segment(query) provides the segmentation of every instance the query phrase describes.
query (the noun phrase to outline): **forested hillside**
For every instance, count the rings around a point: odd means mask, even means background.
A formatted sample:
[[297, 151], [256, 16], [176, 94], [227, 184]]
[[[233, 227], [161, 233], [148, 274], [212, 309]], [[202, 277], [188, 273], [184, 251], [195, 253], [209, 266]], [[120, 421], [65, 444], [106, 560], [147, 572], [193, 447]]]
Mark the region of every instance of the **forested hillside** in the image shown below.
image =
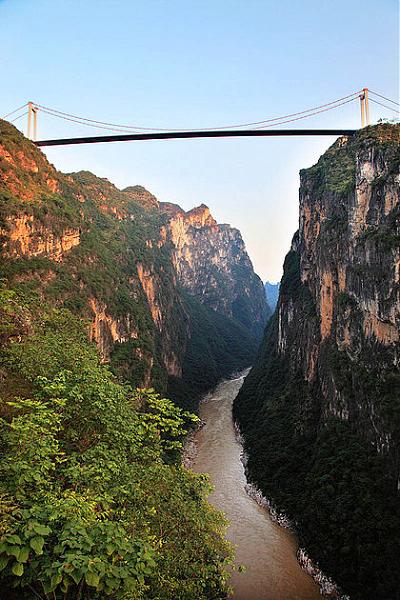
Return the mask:
[[[0, 339], [0, 480], [0, 576], [2, 592], [8, 598], [127, 598], [182, 599], [223, 597], [226, 586], [226, 567], [232, 552], [223, 537], [224, 520], [205, 500], [210, 488], [205, 478], [188, 472], [180, 464], [180, 449], [183, 436], [196, 419], [159, 395], [171, 392], [181, 406], [196, 409], [198, 396], [223, 376], [251, 363], [259, 343], [256, 334], [238, 319], [203, 304], [179, 280], [174, 259], [174, 245], [166, 216], [153, 196], [139, 185], [119, 190], [108, 181], [85, 171], [64, 175], [56, 170], [39, 150], [9, 123], [0, 121], [0, 232], [1, 236]], [[258, 282], [249, 262], [241, 276]], [[261, 302], [257, 318], [261, 328], [265, 320], [265, 305]]]

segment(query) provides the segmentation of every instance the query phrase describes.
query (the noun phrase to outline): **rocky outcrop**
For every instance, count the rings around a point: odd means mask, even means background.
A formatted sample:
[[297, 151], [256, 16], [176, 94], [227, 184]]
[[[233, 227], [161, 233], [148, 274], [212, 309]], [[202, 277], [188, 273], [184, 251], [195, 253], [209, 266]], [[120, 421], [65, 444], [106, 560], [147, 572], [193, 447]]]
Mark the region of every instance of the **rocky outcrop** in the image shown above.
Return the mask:
[[239, 231], [227, 224], [218, 224], [212, 216], [208, 207], [203, 204], [187, 212], [183, 211], [179, 206], [167, 203], [161, 203], [160, 208], [168, 217], [168, 233], [174, 247], [173, 258], [179, 281], [188, 292], [197, 298], [207, 307], [236, 320], [254, 333], [257, 337], [261, 337], [269, 313], [261, 280], [255, 273]]
[[131, 200], [137, 203], [147, 210], [156, 209], [160, 206], [155, 196], [152, 194], [142, 186], [138, 185], [130, 186], [122, 190], [125, 195]]
[[[45, 157], [37, 152], [34, 146], [30, 145], [25, 141], [21, 145], [19, 136], [12, 137], [3, 135], [3, 140], [0, 138], [0, 169], [1, 179], [11, 194], [21, 200], [30, 202], [43, 194], [58, 193], [61, 189], [59, 177], [53, 166], [49, 164]], [[8, 124], [1, 126], [3, 132], [8, 133], [9, 129]], [[7, 136], [7, 144], [4, 141]]]
[[235, 401], [234, 412], [244, 434], [250, 478], [296, 522], [301, 542], [326, 573], [334, 578], [354, 600], [384, 600], [398, 597], [398, 574], [400, 570], [400, 516], [398, 491], [400, 487], [400, 290], [399, 271], [400, 249], [400, 125], [381, 125], [364, 129], [351, 138], [341, 138], [324, 154], [316, 165], [301, 172], [299, 229], [286, 258], [277, 309], [267, 329], [260, 356]]
[[153, 320], [158, 329], [161, 330], [162, 326], [163, 318], [162, 312], [158, 302], [159, 294], [158, 283], [155, 276], [152, 272], [150, 268], [145, 268], [141, 263], [137, 263], [137, 273], [148, 302]]
[[109, 362], [111, 353], [115, 343], [124, 343], [131, 339], [138, 339], [138, 332], [129, 314], [125, 315], [123, 319], [116, 319], [107, 313], [107, 306], [94, 298], [90, 298], [89, 304], [94, 316], [90, 329], [90, 339], [96, 342], [100, 352], [103, 362]]
[[80, 229], [68, 228], [58, 234], [55, 233], [36, 220], [33, 215], [21, 214], [15, 217], [6, 219], [4, 228], [0, 228], [0, 237], [4, 239], [3, 246], [3, 250], [4, 256], [12, 258], [24, 256], [25, 257], [42, 257], [59, 262], [67, 252], [80, 243]]

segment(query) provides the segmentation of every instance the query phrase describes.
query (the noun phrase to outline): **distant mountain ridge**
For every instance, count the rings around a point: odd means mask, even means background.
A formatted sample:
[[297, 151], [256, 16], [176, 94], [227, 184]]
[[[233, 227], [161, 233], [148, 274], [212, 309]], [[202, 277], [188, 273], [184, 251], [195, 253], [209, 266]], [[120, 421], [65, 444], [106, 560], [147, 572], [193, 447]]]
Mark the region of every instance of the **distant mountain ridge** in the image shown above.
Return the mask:
[[279, 295], [280, 283], [278, 282], [274, 284], [267, 281], [264, 285], [267, 302], [267, 303], [270, 308], [273, 313], [277, 304]]

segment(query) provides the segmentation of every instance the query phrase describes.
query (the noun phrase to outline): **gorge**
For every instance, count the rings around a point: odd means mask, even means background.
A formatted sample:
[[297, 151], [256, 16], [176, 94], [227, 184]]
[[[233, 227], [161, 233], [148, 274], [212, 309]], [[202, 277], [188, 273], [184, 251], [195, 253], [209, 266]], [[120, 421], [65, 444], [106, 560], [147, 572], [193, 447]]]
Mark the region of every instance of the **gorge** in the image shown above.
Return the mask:
[[[297, 539], [271, 521], [267, 513], [245, 494], [246, 481], [233, 431], [231, 412], [243, 438], [247, 478], [294, 526], [299, 544], [337, 586], [351, 600], [398, 600], [399, 596], [400, 548], [399, 474], [400, 396], [399, 347], [400, 332], [400, 126], [385, 124], [365, 128], [350, 138], [339, 138], [313, 167], [301, 172], [299, 228], [285, 261], [276, 309], [269, 308], [261, 279], [255, 273], [239, 230], [216, 221], [205, 204], [188, 211], [173, 203], [161, 202], [140, 184], [121, 189], [87, 171], [65, 174], [55, 170], [41, 151], [8, 122], [0, 121], [0, 234], [1, 238], [0, 346], [0, 582], [11, 600], [45, 594], [44, 598], [218, 599], [227, 597], [233, 553], [225, 538], [226, 518], [212, 506], [222, 487], [207, 501], [211, 490], [203, 469], [225, 482], [223, 508], [239, 538], [238, 557], [248, 564], [249, 578], [236, 572], [232, 579], [237, 600], [314, 600], [320, 593], [315, 584], [296, 562]], [[181, 450], [187, 432], [198, 425], [199, 400], [212, 390], [214, 399], [199, 412], [207, 425], [198, 431], [200, 451], [192, 472], [181, 464]], [[252, 366], [242, 385], [235, 375]]]

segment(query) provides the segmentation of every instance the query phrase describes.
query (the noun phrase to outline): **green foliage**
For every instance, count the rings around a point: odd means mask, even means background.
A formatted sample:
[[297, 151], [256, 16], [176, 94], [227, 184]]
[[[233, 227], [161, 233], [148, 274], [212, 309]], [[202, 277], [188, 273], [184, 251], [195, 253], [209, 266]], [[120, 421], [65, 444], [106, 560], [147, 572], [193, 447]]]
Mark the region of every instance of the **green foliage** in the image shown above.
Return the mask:
[[343, 137], [338, 140], [322, 155], [317, 164], [306, 170], [301, 171], [302, 180], [306, 180], [311, 192], [317, 198], [324, 193], [345, 197], [353, 193], [355, 188], [356, 154], [360, 147], [367, 148], [377, 143], [386, 152], [386, 156], [391, 166], [391, 170], [378, 184], [382, 185], [387, 177], [393, 177], [398, 171], [399, 162], [398, 147], [400, 136], [400, 127], [387, 124], [382, 124], [374, 127], [366, 127], [343, 143]]
[[396, 250], [400, 250], [400, 235], [395, 233], [390, 230], [385, 231], [382, 227], [378, 229], [370, 227], [362, 234], [359, 241], [364, 242], [369, 240], [373, 241], [376, 245], [384, 251]]
[[[210, 487], [204, 476], [190, 473], [180, 465], [180, 451], [185, 432], [198, 418], [182, 411], [152, 390], [135, 390], [117, 381], [110, 371], [99, 363], [95, 347], [87, 342], [81, 322], [66, 310], [46, 309], [42, 305], [40, 315], [42, 327], [29, 337], [11, 338], [2, 355], [3, 374], [11, 378], [15, 371], [31, 385], [31, 397], [15, 397], [7, 403], [9, 414], [0, 420], [0, 579], [3, 591], [10, 598], [32, 598], [33, 593], [42, 598], [66, 600], [103, 598], [175, 600], [210, 599], [224, 595], [231, 551], [223, 536], [225, 523], [221, 515], [206, 503]], [[3, 290], [0, 307], [4, 311], [16, 310], [18, 295]]]
[[217, 313], [211, 309], [204, 306], [197, 300], [182, 291], [190, 315], [191, 333], [184, 359], [182, 378], [169, 378], [169, 393], [179, 405], [190, 410], [196, 410], [199, 396], [215, 386], [219, 380], [250, 365], [254, 359], [258, 344], [256, 340], [242, 324]]
[[317, 164], [306, 170], [307, 178], [313, 182], [313, 193], [318, 195], [326, 192], [341, 195], [349, 194], [355, 190], [355, 163], [354, 156], [355, 150], [351, 143], [344, 150], [337, 142], [322, 155]]

